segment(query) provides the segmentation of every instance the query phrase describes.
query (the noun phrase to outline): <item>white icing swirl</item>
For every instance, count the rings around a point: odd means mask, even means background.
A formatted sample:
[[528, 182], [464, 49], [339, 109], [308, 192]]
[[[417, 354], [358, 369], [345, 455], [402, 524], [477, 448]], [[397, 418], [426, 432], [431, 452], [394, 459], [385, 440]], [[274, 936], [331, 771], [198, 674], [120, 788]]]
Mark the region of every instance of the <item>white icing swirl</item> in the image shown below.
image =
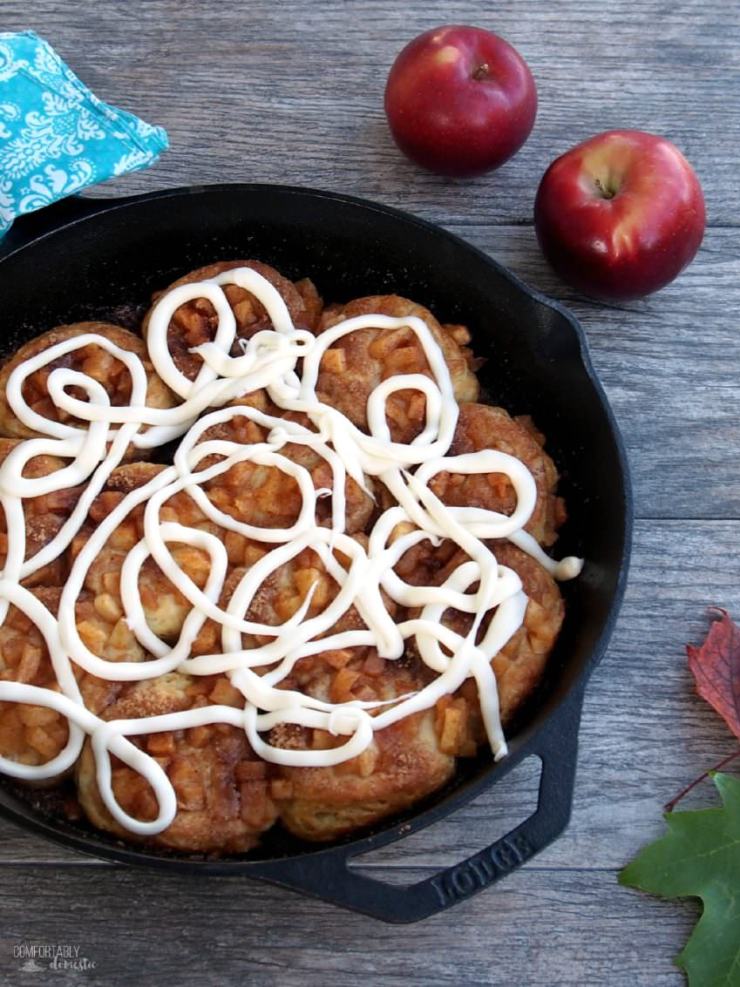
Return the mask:
[[[36, 625], [46, 642], [56, 680], [54, 689], [0, 681], [0, 701], [40, 705], [61, 713], [70, 722], [67, 746], [52, 760], [36, 767], [0, 757], [0, 771], [28, 781], [54, 777], [74, 765], [86, 735], [91, 738], [102, 800], [119, 824], [142, 837], [163, 831], [176, 815], [176, 798], [165, 771], [128, 737], [222, 722], [244, 729], [255, 754], [270, 762], [296, 766], [331, 766], [362, 753], [378, 731], [456, 691], [469, 676], [476, 680], [486, 731], [496, 759], [506, 754], [491, 660], [522, 624], [527, 603], [518, 574], [499, 563], [482, 539], [508, 538], [560, 579], [579, 574], [583, 562], [571, 557], [555, 563], [523, 529], [536, 504], [533, 476], [517, 458], [493, 450], [448, 457], [458, 417], [451, 378], [440, 347], [422, 319], [367, 315], [345, 320], [316, 337], [294, 327], [283, 299], [267, 280], [251, 269], [240, 267], [203, 282], [182, 285], [164, 294], [151, 314], [146, 345], [156, 373], [183, 401], [177, 408], [163, 410], [146, 407], [147, 376], [140, 358], [92, 333], [65, 340], [20, 364], [9, 377], [6, 397], [19, 420], [42, 436], [19, 444], [0, 465], [0, 499], [8, 526], [7, 559], [0, 583], [0, 618], [14, 604]], [[320, 362], [327, 349], [347, 334], [365, 328], [389, 330], [409, 327], [417, 337], [432, 373], [391, 376], [373, 390], [367, 403], [368, 434], [355, 427], [340, 411], [319, 401], [316, 391]], [[300, 659], [332, 649], [374, 646], [382, 658], [399, 660], [411, 639], [434, 677], [423, 689], [387, 702], [330, 703], [280, 686]], [[80, 639], [74, 611], [90, 567], [116, 528], [140, 504], [144, 504], [144, 538], [125, 556], [119, 588], [128, 626], [152, 660], [109, 662], [94, 654]], [[86, 708], [72, 666], [111, 681], [143, 681], [177, 670], [193, 675], [225, 674], [244, 697], [244, 708], [218, 705], [126, 721], [105, 721]], [[56, 618], [19, 582], [65, 552], [86, 519], [90, 507], [130, 445], [148, 449], [181, 436], [172, 464], [123, 498], [90, 535], [72, 565]], [[215, 507], [202, 484], [247, 461], [281, 470], [296, 482], [303, 502], [295, 522], [285, 529], [259, 527], [239, 521]], [[336, 596], [318, 614], [308, 617], [313, 587], [294, 616], [277, 626], [244, 619], [255, 596], [269, 575], [310, 547], [337, 586]], [[126, 366], [131, 378], [130, 404], [113, 408], [103, 386], [82, 372], [57, 367], [47, 378], [52, 403], [85, 424], [54, 423], [27, 406], [22, 386], [30, 374], [90, 343], [101, 347]], [[162, 506], [183, 491], [211, 523], [270, 547], [243, 575], [224, 609], [219, 603], [227, 571], [226, 548], [213, 533], [161, 519]], [[427, 484], [440, 471], [506, 474], [515, 490], [518, 504], [510, 516], [483, 509], [445, 506]], [[192, 382], [178, 369], [166, 342], [171, 316], [185, 302], [205, 298], [213, 305], [219, 322], [213, 341], [194, 348], [204, 362]], [[150, 556], [192, 606], [172, 647], [156, 636], [147, 621], [138, 586], [140, 569]], [[410, 586], [393, 569], [407, 549], [424, 540], [452, 539], [468, 556], [440, 586]], [[24, 499], [80, 485], [86, 485], [69, 518], [46, 546], [26, 561]], [[365, 546], [345, 533], [345, 486], [347, 475], [368, 491], [368, 477], [378, 477], [398, 502], [378, 518]], [[142, 774], [154, 790], [160, 810], [149, 823], [130, 817], [116, 801], [111, 784], [111, 754]], [[422, 432], [409, 444], [392, 441], [385, 414], [388, 397], [402, 388], [424, 393], [427, 415]], [[251, 292], [264, 306], [274, 328], [255, 333], [232, 358], [237, 323], [222, 287], [233, 283]], [[345, 742], [329, 750], [288, 750], [269, 745], [262, 736], [277, 724], [295, 724], [328, 731]], [[266, 441], [252, 444], [202, 438], [207, 429], [243, 416], [267, 431]], [[308, 470], [280, 453], [287, 443], [306, 446], [329, 463], [332, 488], [316, 491]], [[169, 546], [177, 542], [206, 552], [211, 569], [202, 590], [176, 563]], [[261, 387], [280, 409], [304, 413], [316, 430], [248, 407], [224, 405]], [[218, 654], [191, 656], [192, 645], [207, 618], [221, 625], [221, 649]], [[42, 453], [69, 461], [62, 469], [39, 479], [23, 478], [24, 465]], [[448, 607], [474, 616], [464, 637], [441, 623]], [[418, 608], [418, 617], [396, 624], [385, 606], [383, 592], [399, 606]], [[366, 628], [330, 632], [352, 606], [361, 615]], [[331, 528], [316, 526], [317, 497], [332, 497]], [[267, 644], [244, 648], [243, 634], [268, 638]], [[73, 386], [85, 392], [85, 402], [68, 393]], [[479, 642], [482, 619], [494, 611]]]

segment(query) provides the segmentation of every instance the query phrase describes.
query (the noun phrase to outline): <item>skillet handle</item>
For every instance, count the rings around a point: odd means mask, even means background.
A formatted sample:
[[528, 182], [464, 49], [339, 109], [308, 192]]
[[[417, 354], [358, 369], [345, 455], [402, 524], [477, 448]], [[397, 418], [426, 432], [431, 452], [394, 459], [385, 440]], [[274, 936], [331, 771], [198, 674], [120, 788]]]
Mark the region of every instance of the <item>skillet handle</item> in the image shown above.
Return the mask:
[[320, 851], [300, 859], [261, 863], [250, 869], [250, 876], [302, 892], [390, 923], [412, 923], [436, 914], [495, 883], [519, 867], [544, 848], [563, 832], [570, 818], [577, 758], [578, 732], [583, 696], [582, 688], [568, 697], [539, 735], [531, 752], [541, 757], [542, 769], [536, 810], [517, 827], [485, 849], [436, 875], [409, 886], [390, 885], [361, 873], [348, 866], [353, 855], [351, 848]]

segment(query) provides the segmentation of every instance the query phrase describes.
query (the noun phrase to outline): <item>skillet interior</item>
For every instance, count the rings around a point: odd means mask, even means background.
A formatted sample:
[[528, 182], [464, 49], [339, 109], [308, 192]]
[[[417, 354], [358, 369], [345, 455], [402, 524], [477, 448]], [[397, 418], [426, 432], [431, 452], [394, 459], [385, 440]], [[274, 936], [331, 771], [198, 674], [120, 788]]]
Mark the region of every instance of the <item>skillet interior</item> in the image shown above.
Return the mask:
[[[588, 562], [581, 578], [564, 586], [568, 614], [544, 683], [511, 732], [511, 755], [495, 769], [487, 752], [462, 764], [452, 785], [404, 815], [343, 841], [360, 850], [379, 845], [428, 823], [468, 800], [535, 749], [538, 733], [570, 696], [574, 711], [570, 729], [577, 730], [580, 688], [604, 651], [624, 588], [632, 506], [627, 469], [618, 429], [590, 365], [580, 327], [565, 310], [527, 288], [487, 256], [440, 229], [393, 210], [333, 194], [270, 186], [233, 185], [175, 190], [127, 200], [71, 201], [18, 224], [5, 241], [0, 267], [3, 325], [2, 356], [52, 325], [95, 318], [135, 327], [153, 292], [189, 270], [216, 259], [256, 256], [292, 278], [311, 276], [326, 299], [339, 302], [370, 293], [398, 292], [426, 305], [443, 321], [466, 323], [472, 330], [475, 353], [488, 358], [479, 376], [491, 400], [513, 413], [529, 413], [547, 436], [547, 446], [560, 471], [570, 518], [556, 547], [557, 554], [584, 554]], [[150, 862], [220, 872], [249, 869], [249, 863], [315, 853], [317, 848], [276, 831], [266, 834], [261, 850], [215, 864], [194, 858], [137, 851], [85, 826], [58, 819], [58, 796], [25, 788], [0, 779], [0, 811], [78, 849], [131, 862]]]

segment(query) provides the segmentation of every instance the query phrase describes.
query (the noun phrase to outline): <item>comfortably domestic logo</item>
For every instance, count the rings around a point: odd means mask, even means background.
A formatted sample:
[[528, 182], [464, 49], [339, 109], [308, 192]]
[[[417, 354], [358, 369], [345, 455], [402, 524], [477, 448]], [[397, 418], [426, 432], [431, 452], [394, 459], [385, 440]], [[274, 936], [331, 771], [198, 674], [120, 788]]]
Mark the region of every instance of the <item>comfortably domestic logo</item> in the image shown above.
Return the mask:
[[80, 945], [69, 943], [34, 943], [20, 942], [13, 947], [13, 956], [19, 963], [19, 970], [25, 973], [76, 971], [80, 972], [94, 970], [97, 962], [82, 954]]
[[43, 972], [44, 968], [38, 964], [37, 964], [35, 960], [31, 958], [24, 963], [21, 967], [21, 971], [26, 972]]

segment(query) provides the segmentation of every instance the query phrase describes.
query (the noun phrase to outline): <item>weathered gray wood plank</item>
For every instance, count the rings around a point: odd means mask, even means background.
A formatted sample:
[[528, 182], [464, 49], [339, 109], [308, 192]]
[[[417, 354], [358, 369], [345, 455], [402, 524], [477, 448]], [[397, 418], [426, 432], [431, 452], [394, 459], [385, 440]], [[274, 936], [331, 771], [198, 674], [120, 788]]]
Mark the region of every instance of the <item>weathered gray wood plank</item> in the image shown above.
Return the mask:
[[[480, 5], [453, 0], [412, 4], [381, 0], [368, 8], [358, 2], [329, 2], [317, 7], [294, 0], [208, 6], [176, 0], [118, 3], [73, 4], [44, 0], [4, 0], [2, 29], [32, 27], [49, 38], [98, 94], [169, 128], [173, 146], [158, 168], [115, 182], [111, 194], [186, 183], [255, 180], [313, 185], [365, 195], [446, 221], [522, 222], [530, 219], [535, 188], [549, 161], [571, 145], [598, 131], [625, 126], [660, 132], [678, 142], [695, 165], [705, 185], [712, 223], [738, 224], [735, 179], [740, 120], [730, 91], [740, 83], [736, 38], [738, 14], [734, 7], [697, 0], [671, 4], [654, 2], [594, 4], [581, 0]], [[418, 32], [441, 23], [472, 23], [497, 31], [521, 49], [538, 81], [541, 108], [533, 135], [521, 153], [498, 173], [469, 183], [453, 183], [422, 172], [407, 164], [389, 139], [382, 108], [384, 80], [397, 51]]]
[[447, 913], [410, 928], [381, 926], [376, 921], [242, 879], [213, 881], [116, 869], [96, 871], [16, 869], [3, 871], [3, 920], [0, 930], [0, 974], [13, 984], [39, 983], [41, 975], [19, 973], [23, 961], [13, 956], [13, 948], [23, 943], [79, 945], [81, 955], [97, 965], [87, 973], [47, 973], [49, 984], [136, 987], [142, 983], [179, 987], [184, 983], [297, 987], [314, 983], [335, 987], [362, 982], [400, 987], [410, 982], [428, 985], [535, 985], [539, 987], [593, 987], [594, 983], [643, 987], [678, 987], [683, 978], [671, 964], [696, 915], [695, 905], [673, 906], [625, 891], [615, 893], [612, 874], [596, 871], [586, 874], [535, 872], [517, 875], [491, 895], [471, 899]]

